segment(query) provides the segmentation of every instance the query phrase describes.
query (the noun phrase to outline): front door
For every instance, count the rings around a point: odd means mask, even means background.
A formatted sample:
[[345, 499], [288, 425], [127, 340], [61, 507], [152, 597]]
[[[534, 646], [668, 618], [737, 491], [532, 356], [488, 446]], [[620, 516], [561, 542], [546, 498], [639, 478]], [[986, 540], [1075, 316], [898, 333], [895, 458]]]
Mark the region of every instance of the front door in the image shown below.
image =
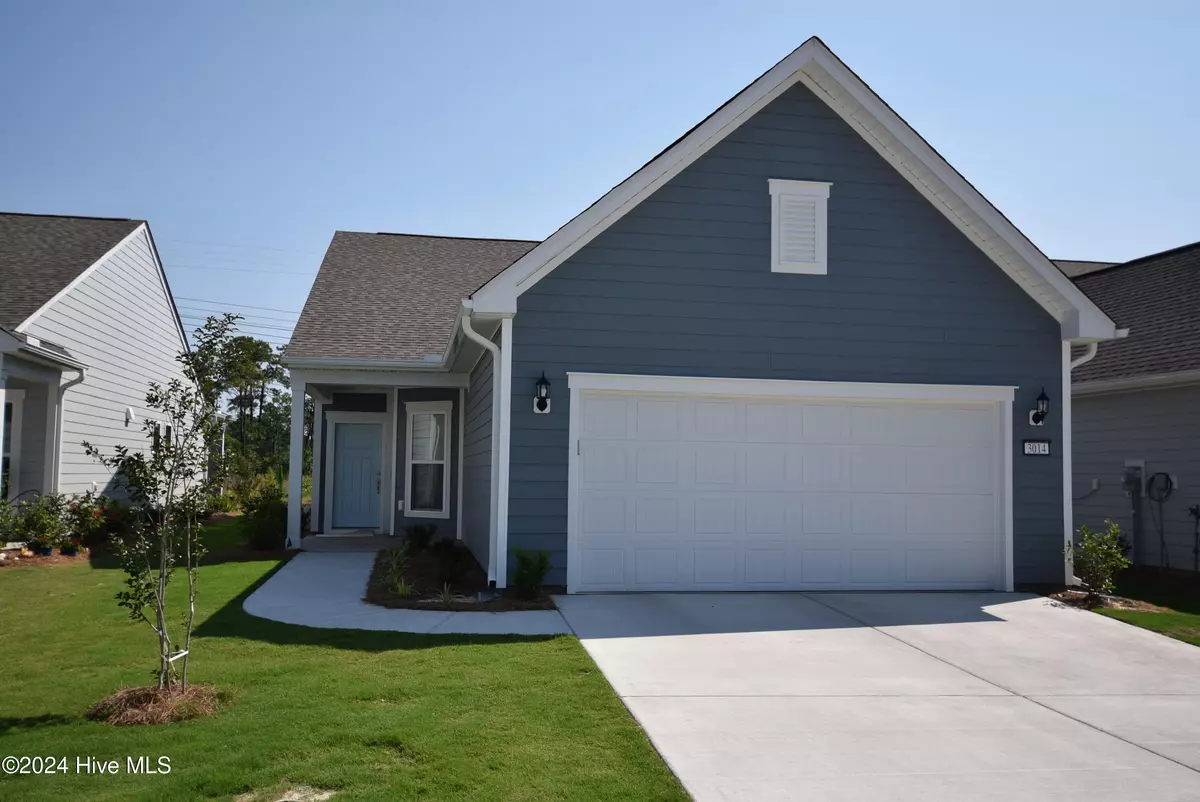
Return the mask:
[[335, 528], [378, 528], [380, 519], [382, 425], [377, 423], [337, 423], [335, 434], [334, 474], [332, 523]]

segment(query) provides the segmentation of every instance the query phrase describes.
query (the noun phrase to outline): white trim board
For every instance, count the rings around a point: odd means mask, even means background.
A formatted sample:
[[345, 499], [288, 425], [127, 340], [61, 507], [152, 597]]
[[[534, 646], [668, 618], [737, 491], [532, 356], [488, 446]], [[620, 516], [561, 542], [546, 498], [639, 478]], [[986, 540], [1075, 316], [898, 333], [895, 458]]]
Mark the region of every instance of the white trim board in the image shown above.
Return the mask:
[[329, 448], [324, 451], [325, 491], [323, 495], [323, 533], [327, 534], [335, 532], [332, 522], [334, 482], [333, 470], [336, 453], [336, 426], [341, 423], [377, 423], [381, 425], [382, 439], [380, 452], [381, 464], [380, 521], [376, 529], [379, 534], [393, 535], [394, 517], [387, 508], [391, 501], [391, 494], [383, 491], [390, 483], [394, 484], [394, 471], [396, 460], [396, 446], [394, 433], [392, 429], [392, 410], [382, 412], [362, 412], [326, 411], [325, 423], [329, 425]]
[[570, 411], [568, 421], [567, 566], [568, 593], [574, 593], [581, 583], [578, 543], [579, 522], [580, 458], [577, 446], [580, 436], [581, 395], [586, 392], [641, 393], [667, 393], [675, 395], [807, 399], [854, 400], [975, 403], [994, 406], [996, 414], [995, 432], [1001, 479], [997, 494], [996, 520], [1000, 533], [997, 565], [1001, 570], [999, 590], [1012, 591], [1014, 586], [1013, 439], [1013, 414], [1014, 388], [1005, 386], [892, 384], [656, 376], [568, 372]]
[[845, 399], [860, 399], [977, 402], [1012, 402], [1016, 388], [1012, 386], [990, 385], [953, 385], [812, 381], [764, 379], [688, 377], [568, 372], [568, 387], [572, 389], [673, 393], [700, 395]]
[[518, 297], [796, 83], [803, 82], [852, 127], [981, 250], [1061, 324], [1063, 340], [1097, 340], [1114, 338], [1116, 325], [1045, 256], [816, 37], [810, 38], [695, 128], [472, 294], [474, 310], [484, 314], [514, 314]]
[[[451, 516], [451, 502], [450, 497], [453, 442], [453, 401], [446, 401], [405, 402], [404, 504], [403, 517], [448, 520]], [[442, 414], [444, 418], [446, 439], [443, 445], [443, 457], [441, 461], [443, 473], [442, 509], [438, 511], [412, 509], [411, 502], [412, 473], [413, 415], [422, 413]]]

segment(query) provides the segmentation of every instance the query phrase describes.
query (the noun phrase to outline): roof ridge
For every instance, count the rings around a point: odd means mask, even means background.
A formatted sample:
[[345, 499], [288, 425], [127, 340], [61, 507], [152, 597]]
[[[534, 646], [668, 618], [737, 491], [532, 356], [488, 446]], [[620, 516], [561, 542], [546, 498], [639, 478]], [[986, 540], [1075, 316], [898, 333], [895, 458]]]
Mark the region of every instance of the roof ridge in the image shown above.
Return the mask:
[[122, 222], [135, 222], [142, 223], [147, 222], [143, 219], [119, 217], [110, 217], [83, 215], [52, 214], [0, 211], [0, 216], [12, 216], [44, 218], [65, 219], [92, 220]]
[[1119, 263], [1078, 276], [1076, 280], [1107, 273], [1121, 268], [1138, 265], [1150, 261], [1188, 251], [1200, 247], [1200, 241], [1197, 241], [1133, 259], [1125, 262]]
[[342, 230], [338, 230], [337, 233], [360, 234], [370, 236], [390, 236], [452, 240], [500, 242], [539, 243], [542, 240], [535, 240], [495, 237], [477, 237], [446, 235], [423, 234], [403, 232], [366, 232]]

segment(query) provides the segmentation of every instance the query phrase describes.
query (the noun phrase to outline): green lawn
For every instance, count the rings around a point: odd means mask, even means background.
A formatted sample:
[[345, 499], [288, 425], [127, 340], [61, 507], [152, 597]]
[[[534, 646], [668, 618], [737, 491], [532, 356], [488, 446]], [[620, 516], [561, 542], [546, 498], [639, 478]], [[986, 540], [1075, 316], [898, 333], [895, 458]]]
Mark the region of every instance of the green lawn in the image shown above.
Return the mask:
[[1200, 647], [1200, 581], [1183, 579], [1149, 572], [1134, 573], [1130, 572], [1118, 579], [1115, 595], [1146, 602], [1167, 608], [1170, 612], [1149, 612], [1109, 609], [1097, 609], [1098, 613], [1146, 628]]
[[[95, 799], [181, 800], [223, 798], [255, 790], [305, 785], [339, 790], [336, 800], [469, 799], [686, 799], [685, 795], [575, 638], [525, 639], [410, 635], [296, 627], [249, 617], [241, 609], [241, 600], [279, 564], [273, 560], [209, 565], [201, 569], [200, 625], [194, 643], [192, 679], [215, 684], [233, 696], [225, 709], [213, 717], [181, 724], [119, 728], [82, 719], [87, 706], [121, 687], [149, 683], [154, 657], [150, 631], [129, 621], [111, 600], [123, 577], [118, 571], [81, 564], [0, 569], [0, 755], [66, 755], [73, 773], [56, 776], [0, 776], [0, 798], [30, 800]], [[81, 776], [74, 773], [75, 757], [90, 755], [124, 762], [127, 755], [171, 758], [171, 773], [165, 776]]]

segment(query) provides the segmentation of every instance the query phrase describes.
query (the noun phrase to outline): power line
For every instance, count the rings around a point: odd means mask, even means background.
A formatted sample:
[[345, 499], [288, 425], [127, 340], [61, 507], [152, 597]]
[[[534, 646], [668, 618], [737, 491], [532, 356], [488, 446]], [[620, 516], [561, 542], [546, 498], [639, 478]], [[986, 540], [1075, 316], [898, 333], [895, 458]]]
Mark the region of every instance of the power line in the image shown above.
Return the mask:
[[174, 296], [176, 300], [190, 301], [225, 307], [234, 307], [295, 314], [301, 314], [296, 310], [292, 310], [254, 306], [243, 304], [190, 297], [178, 296]]
[[[296, 323], [294, 318], [275, 317], [256, 313], [248, 313], [240, 316], [246, 319], [253, 320], [266, 320], [290, 323]], [[219, 314], [211, 310], [185, 305], [181, 305], [176, 308], [191, 313], [201, 313], [206, 317], [210, 315]]]
[[298, 249], [272, 246], [251, 245], [180, 239], [167, 239], [160, 241], [175, 243], [208, 246], [237, 248], [311, 254], [317, 254], [322, 251], [307, 251]]
[[224, 267], [212, 265], [195, 265], [187, 264], [171, 263], [166, 266], [172, 269], [177, 269], [219, 270], [233, 272], [256, 273], [263, 273], [275, 275], [294, 275], [310, 277], [315, 277], [315, 272], [286, 271], [248, 268], [244, 268]]
[[[243, 322], [238, 324], [238, 328], [257, 328], [289, 332], [294, 328], [290, 326], [277, 326], [259, 323]], [[194, 315], [180, 316], [187, 320], [191, 320], [195, 321], [204, 322], [206, 318]]]

